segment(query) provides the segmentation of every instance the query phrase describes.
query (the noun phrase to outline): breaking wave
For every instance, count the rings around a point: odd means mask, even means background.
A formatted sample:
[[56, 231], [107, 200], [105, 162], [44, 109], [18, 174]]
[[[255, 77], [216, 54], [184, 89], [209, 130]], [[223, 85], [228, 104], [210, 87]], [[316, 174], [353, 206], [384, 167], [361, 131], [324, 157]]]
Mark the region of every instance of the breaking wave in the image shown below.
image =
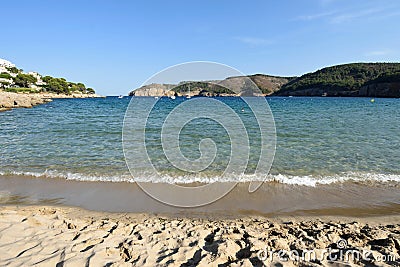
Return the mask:
[[358, 172], [348, 172], [334, 175], [322, 176], [318, 176], [306, 175], [302, 176], [278, 174], [276, 175], [268, 175], [265, 180], [265, 176], [247, 175], [234, 175], [222, 178], [218, 176], [210, 177], [205, 176], [181, 175], [183, 176], [165, 174], [158, 177], [151, 176], [144, 174], [138, 175], [134, 177], [128, 174], [114, 176], [102, 175], [91, 175], [76, 173], [70, 173], [47, 170], [43, 172], [30, 172], [12, 171], [0, 172], [0, 176], [13, 176], [37, 178], [55, 178], [68, 180], [94, 182], [127, 182], [131, 183], [140, 182], [144, 182], [178, 184], [205, 183], [226, 182], [240, 182], [265, 181], [265, 182], [314, 187], [322, 185], [336, 184], [350, 182], [354, 182], [366, 184], [371, 183], [400, 183], [400, 174], [387, 174]]

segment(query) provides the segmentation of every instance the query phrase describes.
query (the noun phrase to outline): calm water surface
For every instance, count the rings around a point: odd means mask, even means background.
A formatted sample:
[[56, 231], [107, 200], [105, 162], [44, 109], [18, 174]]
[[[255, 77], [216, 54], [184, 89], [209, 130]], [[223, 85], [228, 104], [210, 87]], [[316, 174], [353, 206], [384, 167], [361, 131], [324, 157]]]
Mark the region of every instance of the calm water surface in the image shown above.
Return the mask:
[[[400, 183], [400, 99], [378, 99], [372, 104], [368, 98], [312, 98], [302, 97], [284, 98], [267, 98], [275, 119], [277, 138], [277, 144], [275, 157], [268, 179], [288, 184], [298, 184], [310, 186], [351, 181], [367, 183]], [[129, 173], [125, 161], [121, 141], [123, 120], [130, 98], [109, 97], [105, 99], [59, 99], [47, 104], [28, 109], [17, 109], [0, 113], [0, 176], [21, 175], [43, 177], [58, 177], [77, 180], [104, 181], [152, 181], [153, 177], [146, 176], [146, 172], [133, 170], [134, 177]], [[195, 159], [199, 156], [198, 143], [205, 138], [212, 138], [217, 145], [218, 153], [214, 162], [203, 176], [198, 177], [194, 180], [208, 182], [219, 175], [229, 161], [230, 149], [229, 137], [224, 128], [216, 122], [204, 119], [197, 119], [187, 124], [180, 134], [180, 144], [182, 152], [188, 158]], [[186, 175], [173, 167], [164, 156], [160, 142], [161, 126], [164, 119], [175, 106], [184, 101], [190, 101], [183, 98], [173, 100], [166, 98], [159, 102], [146, 129], [146, 138], [148, 151], [157, 169], [163, 174], [161, 182], [193, 182], [193, 175]], [[251, 112], [239, 98], [215, 98], [233, 108], [243, 121], [250, 137], [250, 161], [243, 181], [262, 179], [251, 175], [257, 163], [260, 143], [258, 125]], [[145, 97], [138, 107], [147, 105]]]

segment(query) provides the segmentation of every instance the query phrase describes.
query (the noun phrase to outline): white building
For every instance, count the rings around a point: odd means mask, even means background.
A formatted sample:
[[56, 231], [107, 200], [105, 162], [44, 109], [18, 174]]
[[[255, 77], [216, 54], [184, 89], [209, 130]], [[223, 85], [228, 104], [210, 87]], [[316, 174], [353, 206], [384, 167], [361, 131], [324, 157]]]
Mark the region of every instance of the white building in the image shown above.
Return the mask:
[[0, 58], [0, 67], [9, 68], [15, 67], [15, 64], [14, 64], [7, 60], [3, 59]]
[[13, 80], [12, 79], [0, 78], [0, 89], [2, 88], [6, 88], [11, 87], [9, 86], [13, 84]]
[[26, 74], [28, 74], [38, 79], [40, 79], [42, 77], [39, 73], [35, 72], [29, 72]]
[[29, 72], [26, 74], [28, 74], [36, 78], [37, 80], [35, 84], [35, 85], [30, 86], [33, 88], [38, 88], [40, 86], [46, 85], [46, 84], [42, 79], [42, 75], [38, 74], [40, 73], [34, 72]]
[[10, 72], [7, 68], [10, 68], [15, 67], [15, 64], [11, 63], [11, 62], [4, 59], [0, 59], [0, 73], [9, 73], [12, 77], [16, 77], [18, 75], [15, 73]]
[[7, 73], [8, 73], [8, 69], [7, 71], [6, 67], [0, 66], [0, 73], [6, 72]]
[[[4, 59], [0, 59], [0, 73], [6, 73], [10, 74], [10, 76], [15, 78], [18, 74], [19, 73], [14, 73], [8, 70], [7, 68], [11, 68], [16, 67], [15, 64], [11, 63], [11, 62]], [[33, 82], [35, 83], [29, 85], [30, 88], [34, 88], [37, 89], [47, 84], [42, 80], [42, 76], [39, 73], [35, 72], [30, 72], [26, 73], [22, 72], [22, 73], [31, 75], [32, 76], [36, 78], [36, 82]], [[0, 78], [0, 87], [6, 88], [12, 86], [15, 82], [11, 79]]]

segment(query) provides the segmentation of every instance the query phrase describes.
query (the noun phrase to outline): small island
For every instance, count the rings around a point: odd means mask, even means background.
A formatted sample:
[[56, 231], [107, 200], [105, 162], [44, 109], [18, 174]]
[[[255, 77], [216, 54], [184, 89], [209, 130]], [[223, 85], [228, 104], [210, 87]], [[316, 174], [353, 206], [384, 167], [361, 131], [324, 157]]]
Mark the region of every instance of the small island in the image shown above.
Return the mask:
[[[251, 85], [248, 84], [249, 78], [259, 89], [263, 96], [316, 96], [339, 97], [381, 97], [396, 98], [400, 97], [400, 63], [352, 63], [327, 67], [314, 72], [305, 74], [299, 77], [283, 77], [259, 74], [237, 77], [231, 77], [218, 81], [196, 81], [182, 82], [178, 84], [151, 84], [143, 86], [130, 92], [130, 96], [207, 96], [211, 97], [220, 96], [236, 96], [259, 95], [260, 92], [251, 92]], [[233, 88], [234, 92], [226, 88]]]
[[82, 83], [76, 83], [68, 81], [63, 78], [57, 78], [49, 76], [43, 76], [36, 72], [25, 72], [21, 69], [17, 68], [15, 64], [3, 59], [0, 59], [0, 111], [8, 110], [12, 108], [22, 107], [27, 108], [48, 102], [55, 98], [84, 98], [99, 97], [93, 88], [88, 88]]

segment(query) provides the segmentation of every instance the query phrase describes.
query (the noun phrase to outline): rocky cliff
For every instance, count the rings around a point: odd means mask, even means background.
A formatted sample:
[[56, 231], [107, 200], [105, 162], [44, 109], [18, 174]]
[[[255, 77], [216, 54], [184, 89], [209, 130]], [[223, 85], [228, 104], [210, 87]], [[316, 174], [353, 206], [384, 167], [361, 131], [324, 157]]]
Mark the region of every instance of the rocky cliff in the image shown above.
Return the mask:
[[136, 90], [129, 93], [130, 96], [142, 96], [140, 97], [156, 96], [160, 97], [163, 96], [170, 96], [175, 95], [175, 92], [169, 90], [169, 88], [173, 88], [177, 85], [159, 84], [154, 83], [152, 84], [143, 86]]
[[40, 96], [36, 94], [22, 94], [7, 92], [0, 92], [0, 111], [8, 110], [12, 108], [22, 107], [25, 108], [29, 108], [36, 105], [45, 103], [51, 101], [51, 99], [45, 98]]
[[[250, 95], [269, 95], [277, 91], [285, 84], [291, 80], [291, 78], [271, 76], [260, 74], [255, 75], [231, 77], [222, 80], [198, 82], [199, 81], [193, 82], [191, 81], [178, 84], [152, 84], [143, 86], [130, 92], [129, 95], [134, 96], [182, 96], [229, 96]], [[254, 89], [254, 83], [260, 89]]]
[[367, 97], [391, 97], [396, 98], [400, 97], [400, 81], [398, 82], [386, 82], [372, 83], [361, 87], [358, 95], [360, 96]]
[[323, 86], [318, 86], [307, 88], [295, 90], [278, 90], [272, 95], [277, 96], [316, 96], [339, 97], [375, 97], [400, 98], [400, 81], [398, 82], [371, 82], [360, 87], [355, 89], [344, 88], [331, 86], [327, 85]]
[[21, 93], [5, 92], [0, 90], [0, 111], [5, 111], [14, 108], [30, 108], [37, 105], [46, 103], [51, 101], [56, 98], [90, 98], [103, 97], [96, 94], [87, 94], [77, 93], [69, 95], [62, 94], [48, 93]]

